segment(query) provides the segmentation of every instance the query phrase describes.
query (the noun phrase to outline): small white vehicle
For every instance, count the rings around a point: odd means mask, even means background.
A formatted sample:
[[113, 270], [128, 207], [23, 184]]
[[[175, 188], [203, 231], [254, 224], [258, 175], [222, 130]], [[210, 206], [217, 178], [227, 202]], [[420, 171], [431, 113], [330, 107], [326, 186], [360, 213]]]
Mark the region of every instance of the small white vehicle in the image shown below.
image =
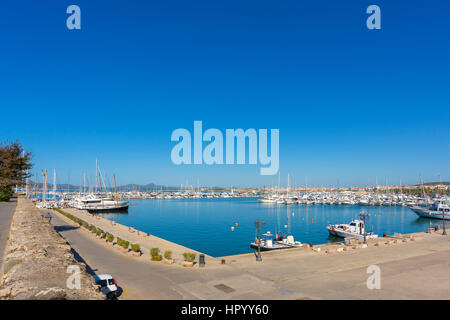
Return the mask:
[[117, 298], [117, 292], [118, 286], [116, 282], [111, 275], [107, 274], [102, 274], [98, 275], [94, 276], [95, 283], [101, 287], [101, 291], [105, 294], [109, 301], [110, 300], [116, 300]]

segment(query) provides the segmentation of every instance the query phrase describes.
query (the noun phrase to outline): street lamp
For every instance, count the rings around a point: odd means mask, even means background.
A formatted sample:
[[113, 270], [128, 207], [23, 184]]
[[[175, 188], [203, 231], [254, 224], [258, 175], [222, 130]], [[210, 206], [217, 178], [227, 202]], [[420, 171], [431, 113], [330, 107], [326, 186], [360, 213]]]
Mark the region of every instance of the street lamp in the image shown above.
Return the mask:
[[360, 215], [360, 219], [364, 220], [363, 221], [364, 231], [364, 244], [367, 244], [366, 231], [366, 217], [367, 219], [371, 216], [368, 214], [364, 214], [364, 213], [361, 209]]
[[257, 234], [258, 234], [257, 238], [258, 242], [258, 251], [256, 257], [256, 261], [262, 261], [261, 252], [261, 229], [264, 228], [265, 224], [266, 224], [264, 220], [260, 223], [261, 222], [257, 219], [254, 223], [255, 227], [257, 230]]
[[445, 215], [444, 217], [445, 212], [443, 209], [442, 211], [443, 227], [443, 231], [442, 235], [447, 235], [446, 230], [445, 219]]

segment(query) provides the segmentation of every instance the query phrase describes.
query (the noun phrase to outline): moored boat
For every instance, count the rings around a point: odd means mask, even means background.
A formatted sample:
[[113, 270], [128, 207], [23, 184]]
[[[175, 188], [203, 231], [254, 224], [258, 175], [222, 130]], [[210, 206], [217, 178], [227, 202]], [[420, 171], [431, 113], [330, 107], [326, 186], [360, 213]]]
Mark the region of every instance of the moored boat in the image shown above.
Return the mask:
[[303, 245], [300, 241], [295, 241], [293, 236], [291, 234], [285, 238], [279, 238], [274, 241], [273, 236], [270, 232], [265, 233], [261, 239], [259, 244], [258, 238], [250, 244], [252, 249], [258, 250], [258, 247], [262, 251], [269, 251], [283, 249], [293, 248], [298, 247], [302, 247]]
[[330, 235], [342, 238], [355, 238], [359, 240], [364, 240], [364, 236], [369, 239], [377, 238], [379, 236], [371, 232], [366, 232], [364, 222], [361, 220], [354, 220], [347, 224], [339, 224], [329, 225], [326, 227]]
[[439, 199], [429, 207], [415, 206], [411, 207], [411, 208], [419, 217], [436, 219], [445, 220], [450, 220], [450, 210], [449, 201], [446, 199]]

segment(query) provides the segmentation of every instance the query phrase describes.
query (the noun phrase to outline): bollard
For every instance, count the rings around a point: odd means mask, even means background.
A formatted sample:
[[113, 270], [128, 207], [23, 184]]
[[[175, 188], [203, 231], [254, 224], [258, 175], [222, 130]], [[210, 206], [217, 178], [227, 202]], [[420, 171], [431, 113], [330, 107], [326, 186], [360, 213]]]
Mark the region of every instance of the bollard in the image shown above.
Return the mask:
[[225, 259], [221, 259], [221, 264], [225, 264], [226, 260]]
[[205, 256], [204, 254], [200, 254], [199, 257], [199, 267], [204, 267], [205, 265]]

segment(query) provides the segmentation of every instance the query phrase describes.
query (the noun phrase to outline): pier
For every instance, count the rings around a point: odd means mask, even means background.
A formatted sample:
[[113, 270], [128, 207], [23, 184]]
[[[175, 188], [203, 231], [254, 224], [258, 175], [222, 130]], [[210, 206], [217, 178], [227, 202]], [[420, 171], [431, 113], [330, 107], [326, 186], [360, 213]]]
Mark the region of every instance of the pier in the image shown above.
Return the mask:
[[[441, 235], [442, 231], [401, 235], [370, 240], [366, 248], [356, 244], [347, 247], [343, 244], [317, 245], [310, 248], [289, 249], [262, 253], [262, 262], [256, 262], [254, 254], [246, 254], [216, 258], [207, 257], [205, 267], [201, 268], [197, 265], [191, 268], [184, 268], [178, 264], [166, 265], [161, 262], [150, 261], [149, 254], [138, 257], [131, 257], [120, 252], [86, 231], [76, 228], [60, 232], [84, 260], [89, 267], [100, 272], [107, 269], [124, 289], [120, 299], [378, 299], [450, 299], [450, 280], [448, 276], [450, 256], [450, 237]], [[366, 282], [369, 276], [366, 269], [373, 264], [381, 269], [381, 288], [371, 290], [367, 288]], [[161, 250], [179, 246], [163, 239], [154, 239]], [[92, 223], [106, 222], [104, 226], [106, 230], [118, 230], [117, 226], [112, 229], [110, 221], [99, 219], [91, 216]], [[53, 216], [59, 218], [59, 229], [71, 222], [64, 220], [63, 216], [55, 212]], [[193, 251], [179, 245], [180, 252]], [[77, 212], [84, 218], [88, 218], [87, 214]], [[225, 259], [225, 264], [221, 264], [221, 258]], [[128, 232], [126, 228], [120, 232]]]

